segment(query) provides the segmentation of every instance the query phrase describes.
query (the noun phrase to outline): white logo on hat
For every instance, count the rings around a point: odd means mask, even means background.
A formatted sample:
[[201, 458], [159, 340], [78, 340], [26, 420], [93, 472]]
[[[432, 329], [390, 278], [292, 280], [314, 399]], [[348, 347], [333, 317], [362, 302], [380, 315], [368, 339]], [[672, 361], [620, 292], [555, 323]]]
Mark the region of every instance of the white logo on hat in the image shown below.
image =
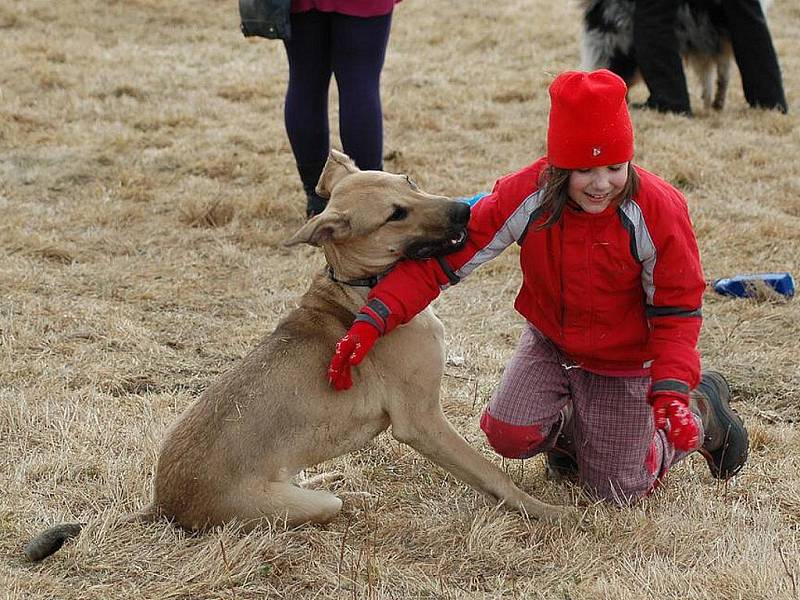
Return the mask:
[[593, 147], [592, 152], [592, 156], [595, 157], [599, 156], [601, 153], [601, 148], [599, 147]]

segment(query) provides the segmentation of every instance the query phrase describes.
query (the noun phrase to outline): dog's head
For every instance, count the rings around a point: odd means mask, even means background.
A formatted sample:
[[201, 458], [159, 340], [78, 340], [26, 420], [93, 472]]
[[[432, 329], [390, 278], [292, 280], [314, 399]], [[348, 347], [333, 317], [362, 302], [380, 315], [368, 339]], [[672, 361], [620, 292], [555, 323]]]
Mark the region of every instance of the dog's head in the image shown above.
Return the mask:
[[377, 171], [361, 171], [349, 157], [332, 149], [317, 186], [317, 194], [330, 199], [322, 213], [309, 220], [286, 244], [307, 243], [323, 247], [332, 266], [362, 276], [380, 273], [401, 258], [426, 258], [451, 252], [463, 246], [466, 240], [466, 227], [470, 211], [466, 204], [423, 192], [407, 176]]

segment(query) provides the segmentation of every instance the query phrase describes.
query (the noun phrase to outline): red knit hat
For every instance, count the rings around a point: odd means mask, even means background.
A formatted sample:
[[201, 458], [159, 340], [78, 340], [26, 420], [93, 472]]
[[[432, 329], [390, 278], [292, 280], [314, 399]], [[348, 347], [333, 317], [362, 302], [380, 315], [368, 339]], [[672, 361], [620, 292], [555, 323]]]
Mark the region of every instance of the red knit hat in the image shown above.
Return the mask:
[[556, 167], [567, 169], [590, 168], [627, 162], [633, 158], [634, 135], [626, 100], [627, 86], [620, 77], [608, 70], [603, 69], [591, 72], [568, 71], [557, 76], [550, 86], [551, 106], [547, 139], [547, 157], [550, 164]]

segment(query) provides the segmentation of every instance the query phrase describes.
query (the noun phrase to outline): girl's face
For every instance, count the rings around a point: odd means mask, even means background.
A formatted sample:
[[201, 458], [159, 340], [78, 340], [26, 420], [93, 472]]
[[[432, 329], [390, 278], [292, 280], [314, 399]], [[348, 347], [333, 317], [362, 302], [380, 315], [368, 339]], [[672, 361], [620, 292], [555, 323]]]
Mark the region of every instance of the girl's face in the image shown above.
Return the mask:
[[586, 212], [592, 214], [598, 214], [604, 211], [621, 193], [626, 183], [628, 176], [629, 162], [587, 169], [578, 169], [571, 172], [568, 184], [568, 196]]

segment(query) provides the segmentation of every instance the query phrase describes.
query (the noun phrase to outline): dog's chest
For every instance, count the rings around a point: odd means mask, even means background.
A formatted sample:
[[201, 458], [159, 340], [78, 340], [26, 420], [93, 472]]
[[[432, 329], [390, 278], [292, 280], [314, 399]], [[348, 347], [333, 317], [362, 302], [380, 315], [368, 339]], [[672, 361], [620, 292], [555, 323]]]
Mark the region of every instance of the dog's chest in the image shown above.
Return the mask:
[[381, 339], [381, 343], [375, 347], [375, 358], [379, 360], [384, 373], [393, 373], [402, 378], [415, 377], [425, 378], [429, 377], [440, 378], [444, 363], [444, 329], [441, 322], [431, 309], [427, 308], [406, 325], [399, 327], [388, 335]]

